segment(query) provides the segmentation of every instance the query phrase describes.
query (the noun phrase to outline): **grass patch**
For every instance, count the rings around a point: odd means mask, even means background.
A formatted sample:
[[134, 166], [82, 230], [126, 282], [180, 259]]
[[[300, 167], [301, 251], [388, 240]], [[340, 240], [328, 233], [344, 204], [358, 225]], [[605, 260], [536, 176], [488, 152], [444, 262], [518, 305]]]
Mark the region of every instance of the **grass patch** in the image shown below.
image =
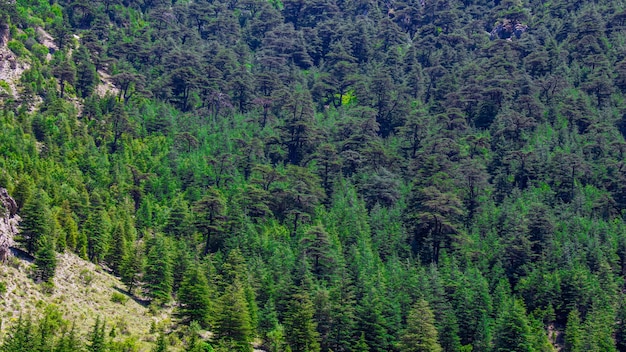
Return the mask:
[[113, 292], [112, 296], [111, 297], [111, 301], [115, 303], [124, 304], [128, 301], [128, 297], [125, 295], [121, 293], [117, 292]]

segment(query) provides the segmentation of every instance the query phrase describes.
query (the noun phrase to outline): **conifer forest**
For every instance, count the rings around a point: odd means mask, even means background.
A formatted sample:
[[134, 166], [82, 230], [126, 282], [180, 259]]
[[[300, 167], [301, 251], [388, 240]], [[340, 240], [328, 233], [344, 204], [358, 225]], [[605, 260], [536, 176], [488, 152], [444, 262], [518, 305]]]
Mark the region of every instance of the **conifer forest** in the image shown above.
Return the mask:
[[[626, 343], [626, 2], [617, 0], [0, 0], [0, 352], [266, 351], [273, 352], [625, 352]], [[136, 301], [152, 321], [141, 335], [115, 325], [107, 313], [70, 317], [63, 305], [72, 295], [49, 302], [44, 298], [65, 289], [62, 258], [73, 258], [122, 283], [112, 297], [103, 297], [121, 311]], [[25, 272], [41, 299], [32, 313], [8, 308], [9, 296], [25, 300], [34, 293], [18, 285], [12, 272]], [[91, 274], [83, 269], [81, 276], [88, 286]]]

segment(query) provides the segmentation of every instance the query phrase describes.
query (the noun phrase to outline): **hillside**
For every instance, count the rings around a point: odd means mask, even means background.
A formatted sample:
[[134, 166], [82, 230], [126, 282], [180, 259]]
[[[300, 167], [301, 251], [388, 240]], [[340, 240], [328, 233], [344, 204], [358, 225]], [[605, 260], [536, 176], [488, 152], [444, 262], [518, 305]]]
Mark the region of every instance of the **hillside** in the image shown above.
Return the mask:
[[[116, 339], [122, 342], [126, 340], [150, 340], [138, 342], [139, 351], [149, 351], [156, 338], [156, 334], [151, 334], [150, 329], [153, 324], [161, 324], [170, 317], [164, 312], [150, 313], [147, 304], [127, 297], [124, 284], [92, 263], [86, 262], [72, 253], [58, 254], [58, 264], [53, 282], [54, 288], [36, 283], [28, 275], [31, 271], [32, 263], [25, 259], [13, 256], [9, 263], [0, 267], [0, 281], [6, 285], [6, 292], [1, 295], [0, 310], [3, 322], [0, 336], [5, 335], [18, 320], [20, 316], [37, 318], [45, 308], [59, 311], [66, 325], [76, 323], [78, 334], [86, 341], [94, 326], [96, 317], [106, 320], [107, 334], [113, 327], [117, 335]], [[114, 296], [118, 300], [113, 302]]]
[[[127, 351], [135, 349], [251, 352], [253, 344], [266, 351], [316, 352], [509, 351], [626, 351], [626, 25], [626, 5], [618, 1], [442, 0], [0, 0], [0, 184], [15, 200], [15, 211], [21, 218], [13, 249], [33, 259], [30, 265], [16, 258], [1, 266], [8, 289], [2, 306], [11, 317], [3, 323], [0, 350]], [[62, 316], [82, 328], [80, 344], [67, 329], [52, 329], [48, 323]], [[44, 318], [31, 326], [15, 317], [31, 312]], [[101, 328], [100, 321], [121, 326], [112, 339]], [[86, 286], [83, 267], [94, 279]]]

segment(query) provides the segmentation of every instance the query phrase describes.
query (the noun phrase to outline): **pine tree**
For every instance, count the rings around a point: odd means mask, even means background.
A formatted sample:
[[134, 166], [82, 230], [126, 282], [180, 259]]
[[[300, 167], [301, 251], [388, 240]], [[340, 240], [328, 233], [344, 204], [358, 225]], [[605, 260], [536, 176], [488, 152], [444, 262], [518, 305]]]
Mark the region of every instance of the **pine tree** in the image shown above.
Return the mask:
[[228, 286], [224, 293], [219, 300], [220, 306], [216, 317], [215, 332], [217, 340], [224, 344], [236, 349], [237, 351], [246, 352], [252, 351], [252, 347], [251, 343], [254, 336], [251, 323], [250, 313], [243, 286], [239, 281], [236, 281]]
[[63, 203], [58, 218], [59, 223], [61, 227], [61, 231], [65, 231], [66, 243], [67, 246], [70, 250], [78, 252], [77, 248], [77, 244], [79, 235], [78, 230], [78, 226], [73, 216], [73, 212], [71, 211], [69, 201], [65, 200]]
[[122, 281], [128, 287], [128, 293], [132, 295], [132, 290], [138, 285], [144, 266], [143, 246], [139, 242], [134, 244], [130, 245], [120, 265], [120, 273]]
[[179, 291], [186, 272], [192, 265], [192, 252], [189, 248], [188, 244], [184, 241], [177, 241], [173, 244], [176, 246], [176, 250], [173, 256], [173, 290], [175, 293]]
[[158, 338], [154, 347], [151, 351], [154, 352], [167, 352], [168, 348], [167, 347], [165, 334], [162, 332], [160, 332]]
[[358, 342], [356, 343], [354, 348], [353, 351], [356, 352], [369, 352], [370, 350], [365, 339], [365, 335], [362, 331], [361, 333]]
[[205, 237], [205, 246], [203, 254], [206, 255], [211, 249], [216, 250], [219, 246], [220, 238], [214, 238], [223, 232], [224, 215], [226, 211], [226, 200], [220, 191], [214, 188], [210, 188], [202, 199], [195, 203], [193, 211], [196, 212], [196, 227], [202, 232]]
[[38, 321], [37, 328], [37, 333], [35, 337], [38, 352], [39, 351], [53, 351], [55, 344], [55, 340], [57, 332], [66, 323], [62, 318], [62, 314], [58, 307], [54, 305], [49, 305], [44, 308], [42, 318]]
[[90, 214], [85, 224], [85, 231], [87, 235], [87, 248], [89, 259], [97, 263], [101, 261], [106, 255], [108, 250], [108, 246], [110, 242], [110, 223], [108, 215], [101, 207], [95, 206], [93, 210]]
[[106, 323], [101, 321], [99, 316], [98, 316], [92, 331], [89, 336], [89, 344], [87, 348], [89, 352], [105, 352], [106, 350], [105, 331], [105, 327]]
[[297, 293], [292, 295], [288, 305], [284, 323], [285, 327], [285, 333], [287, 341], [293, 352], [320, 352], [319, 335], [316, 329], [316, 324], [313, 318], [314, 312], [314, 308], [309, 296], [305, 293]]
[[185, 273], [178, 294], [178, 298], [180, 305], [180, 314], [184, 320], [191, 322], [195, 321], [202, 327], [208, 327], [209, 317], [211, 312], [210, 291], [207, 279], [205, 275], [197, 265], [192, 265]]
[[5, 352], [31, 352], [36, 350], [35, 341], [36, 343], [33, 323], [30, 317], [25, 319], [20, 315], [18, 322], [9, 332], [8, 336], [5, 337], [2, 346], [0, 347], [0, 351]]
[[531, 330], [528, 321], [523, 303], [517, 300], [513, 300], [501, 315], [496, 330], [495, 351], [500, 352], [533, 352]]
[[46, 282], [51, 282], [55, 274], [57, 263], [56, 258], [55, 245], [53, 239], [48, 235], [40, 238], [39, 241], [38, 249], [35, 255], [35, 275], [36, 279]]
[[428, 304], [424, 299], [419, 299], [409, 312], [407, 319], [407, 326], [400, 339], [400, 352], [441, 352], [442, 349], [438, 342], [438, 333], [434, 323], [434, 315]]
[[382, 312], [383, 306], [383, 300], [374, 293], [369, 293], [365, 295], [356, 309], [357, 317], [357, 330], [365, 333], [365, 339], [370, 349], [375, 351], [378, 350], [380, 351], [387, 350], [391, 347], [387, 324], [385, 317]]
[[123, 225], [121, 223], [117, 223], [114, 227], [113, 231], [111, 235], [110, 244], [108, 245], [109, 251], [107, 255], [107, 262], [115, 274], [120, 274], [120, 267], [122, 262], [126, 255], [127, 247], [125, 232]]
[[626, 351], [626, 301], [622, 298], [619, 305], [617, 312], [617, 324], [615, 334], [616, 348], [621, 352]]
[[148, 242], [144, 280], [146, 292], [149, 297], [160, 304], [169, 302], [172, 291], [173, 279], [172, 264], [170, 256], [171, 251], [168, 241], [161, 235], [156, 235]]
[[164, 231], [167, 234], [177, 238], [186, 238], [191, 234], [193, 225], [191, 220], [188, 206], [184, 199], [181, 197], [174, 200]]
[[79, 352], [83, 351], [83, 345], [78, 336], [77, 335], [76, 326], [74, 322], [69, 332], [65, 330], [62, 336], [57, 343], [54, 352]]
[[82, 258], [86, 260], [88, 259], [87, 251], [88, 243], [87, 235], [86, 235], [85, 231], [80, 231], [78, 234], [76, 248], [76, 253]]
[[33, 254], [37, 251], [40, 237], [52, 236], [51, 215], [47, 202], [48, 197], [43, 190], [39, 189], [35, 194], [28, 198], [22, 210], [22, 220], [20, 224], [20, 237], [16, 239], [23, 244], [27, 252]]

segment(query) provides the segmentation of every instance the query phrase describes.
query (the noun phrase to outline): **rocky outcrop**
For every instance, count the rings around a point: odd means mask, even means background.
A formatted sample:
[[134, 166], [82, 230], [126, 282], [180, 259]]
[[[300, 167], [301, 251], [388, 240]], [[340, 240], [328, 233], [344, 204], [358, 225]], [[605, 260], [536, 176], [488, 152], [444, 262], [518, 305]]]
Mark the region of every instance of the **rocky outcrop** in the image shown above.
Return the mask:
[[497, 22], [495, 26], [490, 33], [490, 40], [501, 39], [509, 39], [513, 37], [519, 39], [524, 32], [528, 29], [528, 26], [516, 20], [503, 19], [505, 20]]
[[11, 254], [10, 248], [13, 244], [13, 240], [18, 231], [18, 224], [21, 219], [17, 214], [18, 206], [14, 199], [10, 196], [5, 188], [0, 188], [0, 262], [5, 262]]
[[5, 23], [0, 23], [0, 46], [4, 46], [8, 43], [10, 31], [9, 29], [9, 25]]

